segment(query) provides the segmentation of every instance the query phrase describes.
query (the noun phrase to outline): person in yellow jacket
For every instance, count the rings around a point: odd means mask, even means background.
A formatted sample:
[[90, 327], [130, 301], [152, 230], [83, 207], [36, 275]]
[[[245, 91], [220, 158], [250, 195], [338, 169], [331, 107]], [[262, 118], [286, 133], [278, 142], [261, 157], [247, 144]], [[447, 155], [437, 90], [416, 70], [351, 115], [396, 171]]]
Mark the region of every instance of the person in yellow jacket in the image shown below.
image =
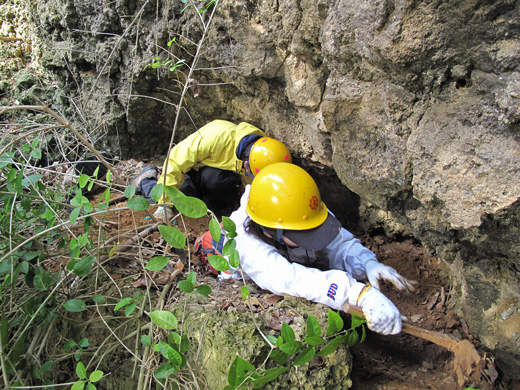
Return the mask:
[[[154, 165], [145, 167], [139, 175], [128, 183], [136, 186], [137, 192], [146, 197], [151, 203], [150, 192], [157, 183], [176, 187], [186, 195], [201, 198], [217, 216], [228, 215], [239, 206], [243, 186], [250, 184], [254, 176], [265, 166], [275, 162], [292, 162], [291, 153], [283, 143], [267, 136], [262, 130], [246, 122], [236, 124], [223, 120], [214, 120], [192, 134], [172, 148], [163, 166], [163, 172], [157, 181], [157, 169]], [[154, 216], [161, 219], [171, 218], [174, 214], [169, 207], [159, 207]], [[159, 203], [169, 203], [168, 198]]]

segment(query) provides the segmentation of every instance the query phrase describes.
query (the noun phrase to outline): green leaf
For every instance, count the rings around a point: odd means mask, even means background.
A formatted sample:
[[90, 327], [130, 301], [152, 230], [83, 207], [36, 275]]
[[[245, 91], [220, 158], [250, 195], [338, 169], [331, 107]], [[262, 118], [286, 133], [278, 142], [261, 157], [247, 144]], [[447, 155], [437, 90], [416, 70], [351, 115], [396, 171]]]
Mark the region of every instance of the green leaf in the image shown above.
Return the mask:
[[97, 390], [96, 386], [91, 383], [87, 383], [86, 388], [86, 390]]
[[325, 341], [326, 340], [321, 337], [317, 336], [309, 336], [304, 339], [304, 340], [306, 343], [312, 346], [315, 346], [323, 344]]
[[295, 359], [292, 364], [294, 365], [292, 366], [300, 366], [310, 362], [315, 355], [316, 353], [315, 347], [311, 346], [305, 348]]
[[78, 299], [71, 299], [64, 304], [65, 309], [70, 312], [81, 312], [85, 310], [86, 310], [86, 304], [82, 301]]
[[22, 186], [29, 186], [39, 181], [43, 176], [44, 175], [37, 174], [33, 174], [35, 175], [31, 175], [23, 179], [22, 180]]
[[177, 370], [175, 366], [167, 363], [165, 363], [155, 370], [154, 375], [157, 379], [163, 379], [167, 377]]
[[307, 319], [307, 334], [309, 337], [316, 336], [320, 337], [321, 335], [321, 327], [318, 321], [314, 316], [310, 315], [309, 315]]
[[362, 326], [362, 335], [360, 341], [360, 343], [363, 343], [366, 337], [366, 327], [364, 326]]
[[276, 350], [273, 350], [270, 356], [278, 365], [282, 365], [286, 364], [289, 360], [290, 359], [290, 355], [287, 354], [279, 349], [274, 349]]
[[8, 342], [8, 320], [6, 315], [4, 311], [2, 311], [0, 318], [0, 338], [1, 336], [2, 345], [6, 346]]
[[168, 244], [175, 248], [180, 249], [186, 247], [186, 239], [183, 233], [178, 229], [172, 226], [160, 225], [159, 230], [162, 236]]
[[230, 254], [236, 247], [236, 241], [233, 239], [229, 239], [225, 244], [222, 250], [222, 254], [225, 256], [230, 255]]
[[83, 348], [85, 348], [89, 346], [89, 343], [88, 338], [83, 338], [79, 341], [78, 346], [79, 346]]
[[0, 262], [0, 275], [3, 275], [11, 271], [11, 261], [2, 261], [4, 262]]
[[79, 361], [76, 367], [76, 372], [79, 378], [82, 379], [87, 379], [87, 374], [86, 369], [83, 363]]
[[84, 174], [83, 174], [79, 177], [78, 184], [80, 188], [84, 188], [87, 184], [90, 178], [88, 175]]
[[297, 341], [290, 341], [283, 344], [283, 345], [279, 347], [281, 351], [282, 351], [290, 355], [292, 355], [300, 351], [302, 347], [303, 346], [301, 342]]
[[177, 319], [173, 313], [167, 311], [157, 310], [159, 311], [154, 311], [149, 314], [153, 322], [159, 327], [166, 330], [171, 330], [177, 328]]
[[246, 286], [242, 286], [241, 291], [242, 299], [245, 300], [246, 300], [249, 295], [250, 295], [250, 291], [248, 287]]
[[34, 288], [41, 291], [45, 291], [49, 289], [53, 281], [52, 279], [47, 272], [43, 272], [38, 270], [33, 280]]
[[288, 324], [284, 322], [282, 325], [281, 331], [281, 335], [285, 343], [286, 342], [287, 343], [288, 342], [295, 341], [295, 335], [294, 331]]
[[27, 253], [23, 255], [23, 258], [28, 261], [32, 260], [40, 255], [42, 251], [40, 250], [36, 251], [32, 251]]
[[150, 204], [147, 199], [141, 196], [136, 196], [126, 202], [127, 207], [133, 210], [139, 211], [143, 211], [147, 209], [150, 205]]
[[28, 197], [23, 197], [21, 200], [21, 205], [25, 211], [30, 211], [31, 207], [31, 199]]
[[[22, 261], [24, 262], [19, 263], [17, 267], [17, 270], [20, 274], [21, 273], [27, 274], [29, 271], [29, 263], [26, 261]], [[25, 255], [24, 256], [25, 258]]]
[[361, 326], [367, 322], [365, 318], [361, 316], [356, 314], [352, 314], [351, 324], [351, 328], [349, 329], [355, 329]]
[[135, 311], [136, 307], [136, 303], [134, 302], [126, 306], [124, 311], [126, 316], [129, 317]]
[[78, 218], [81, 211], [81, 207], [76, 207], [75, 209], [70, 212], [69, 221], [71, 225], [75, 225], [74, 224]]
[[99, 200], [100, 206], [101, 208], [101, 203], [105, 202], [104, 203], [104, 206], [108, 206], [110, 201], [110, 188], [107, 188], [100, 197]]
[[49, 360], [50, 361], [45, 362], [42, 366], [40, 370], [41, 374], [42, 379], [43, 378], [53, 365], [53, 361]]
[[96, 256], [86, 256], [74, 265], [73, 270], [74, 274], [75, 274], [80, 277], [83, 277], [87, 275], [92, 269], [96, 259]]
[[4, 154], [5, 155], [0, 156], [0, 168], [2, 168], [12, 163], [14, 161], [10, 157]]
[[74, 259], [73, 259], [69, 261], [65, 267], [68, 270], [66, 271], [71, 271], [73, 270], [75, 265], [78, 264], [78, 260]]
[[354, 331], [350, 331], [347, 337], [346, 343], [349, 348], [355, 345], [359, 339], [359, 335], [358, 335], [357, 331], [353, 330]]
[[169, 257], [161, 256], [155, 256], [149, 260], [145, 268], [150, 271], [159, 271], [161, 270], [168, 265], [169, 261]]
[[219, 242], [219, 241], [221, 237], [221, 229], [220, 225], [217, 220], [213, 219], [211, 219], [209, 223], [209, 230], [212, 237], [215, 241]]
[[178, 189], [178, 188], [171, 186], [166, 185], [168, 186], [163, 186], [163, 190], [166, 196], [167, 197], [171, 200], [175, 198], [185, 197], [187, 196]]
[[235, 249], [233, 249], [230, 254], [229, 257], [229, 263], [231, 267], [238, 268], [240, 265], [240, 257], [239, 252]]
[[256, 377], [252, 379], [253, 385], [253, 389], [259, 389], [265, 386], [267, 383], [276, 379], [283, 373], [290, 369], [288, 368], [290, 367], [278, 367], [266, 370], [265, 369], [264, 375]]
[[195, 272], [191, 271], [188, 275], [186, 279], [187, 280], [193, 284], [197, 283], [196, 282], [196, 276]]
[[144, 334], [142, 335], [141, 336], [141, 343], [145, 346], [150, 347], [152, 345], [152, 341], [149, 335]]
[[210, 294], [211, 294], [212, 290], [210, 286], [206, 285], [199, 285], [196, 290], [201, 295], [206, 296]]
[[343, 321], [340, 315], [336, 312], [330, 309], [328, 311], [328, 322], [329, 322], [327, 331], [326, 336], [330, 336], [339, 332], [343, 330]]
[[208, 258], [210, 265], [218, 271], [225, 271], [229, 269], [229, 265], [228, 261], [224, 258], [220, 256], [216, 255], [209, 255]]
[[130, 199], [135, 195], [136, 191], [136, 187], [134, 185], [131, 185], [127, 186], [124, 192], [124, 196], [129, 199]]
[[177, 285], [182, 291], [186, 293], [190, 293], [194, 291], [194, 284], [187, 280], [182, 280], [184, 281], [179, 281]]
[[97, 303], [105, 303], [106, 301], [105, 297], [104, 297], [100, 295], [96, 295], [94, 296], [93, 296], [92, 300]]
[[132, 297], [126, 297], [122, 299], [115, 305], [114, 311], [116, 311], [123, 307], [127, 305], [134, 300], [133, 299]]
[[95, 370], [97, 371], [93, 371], [89, 376], [89, 381], [94, 383], [99, 381], [103, 376], [104, 375], [103, 371], [99, 370]]
[[180, 365], [182, 362], [182, 358], [180, 354], [173, 348], [168, 344], [164, 342], [160, 342], [158, 343], [159, 347], [159, 350], [163, 356], [169, 360], [169, 361], [175, 365]]
[[224, 228], [228, 233], [235, 232], [236, 232], [236, 226], [234, 222], [229, 217], [223, 216], [222, 219], [222, 224]]
[[238, 386], [245, 378], [245, 370], [254, 370], [255, 368], [254, 366], [245, 360], [238, 356], [237, 356], [232, 363], [228, 372], [228, 383], [232, 386]]
[[74, 354], [74, 359], [78, 362], [80, 361], [83, 353], [83, 349], [79, 348]]
[[77, 346], [77, 343], [73, 340], [68, 340], [64, 345], [65, 352], [66, 351], [71, 351], [73, 347]]
[[153, 188], [150, 193], [150, 196], [152, 200], [156, 203], [159, 203], [160, 198], [163, 196], [163, 184], [161, 183], [157, 183]]
[[345, 335], [341, 335], [336, 337], [327, 344], [318, 354], [318, 356], [325, 356], [329, 355], [335, 351], [338, 347], [339, 345], [345, 341], [346, 337]]
[[178, 350], [180, 348], [178, 348], [181, 341], [181, 335], [176, 332], [172, 331], [168, 336], [168, 344], [173, 347], [173, 348]]
[[99, 174], [100, 165], [97, 165], [95, 170], [93, 174], [92, 173], [92, 177], [97, 179]]
[[40, 160], [42, 157], [42, 151], [39, 149], [33, 149], [30, 154], [35, 160]]
[[185, 353], [189, 350], [190, 346], [190, 342], [186, 335], [183, 334], [181, 338], [181, 341], [179, 347], [179, 352], [184, 353]]
[[76, 381], [71, 388], [71, 390], [83, 390], [85, 386], [85, 382], [83, 381]]
[[186, 196], [184, 197], [178, 197], [171, 199], [172, 203], [179, 212], [188, 217], [193, 218], [201, 218], [207, 214], [207, 207], [205, 203], [201, 200], [197, 198], [193, 197]]

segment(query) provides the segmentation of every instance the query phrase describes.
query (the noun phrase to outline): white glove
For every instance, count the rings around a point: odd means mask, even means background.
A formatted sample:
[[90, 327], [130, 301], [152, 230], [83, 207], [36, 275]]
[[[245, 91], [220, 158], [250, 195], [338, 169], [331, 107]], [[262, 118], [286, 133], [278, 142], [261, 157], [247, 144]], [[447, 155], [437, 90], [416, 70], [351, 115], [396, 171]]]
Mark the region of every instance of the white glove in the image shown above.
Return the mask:
[[164, 221], [169, 221], [174, 217], [173, 210], [169, 207], [163, 206], [159, 206], [155, 212], [154, 211], [153, 215], [157, 220]]
[[371, 260], [366, 263], [365, 267], [367, 278], [371, 285], [379, 290], [380, 289], [379, 282], [380, 279], [386, 280], [392, 283], [398, 290], [403, 291], [415, 291], [413, 284], [416, 282], [410, 281], [401, 275], [394, 269], [379, 262], [375, 260]]
[[401, 330], [402, 324], [400, 312], [392, 302], [376, 288], [370, 288], [363, 290], [358, 300], [358, 306], [362, 309], [367, 321], [368, 326], [372, 331], [386, 335], [391, 334], [398, 334]]

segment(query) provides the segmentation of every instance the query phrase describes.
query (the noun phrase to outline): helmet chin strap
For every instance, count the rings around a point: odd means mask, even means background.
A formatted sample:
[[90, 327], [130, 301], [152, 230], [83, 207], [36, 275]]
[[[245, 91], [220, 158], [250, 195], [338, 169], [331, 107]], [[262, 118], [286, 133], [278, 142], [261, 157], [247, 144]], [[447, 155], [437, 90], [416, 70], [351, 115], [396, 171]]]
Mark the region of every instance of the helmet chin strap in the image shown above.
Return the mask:
[[[276, 229], [276, 238], [275, 238], [277, 242], [285, 246], [286, 245], [283, 239], [283, 229]], [[272, 236], [267, 230], [265, 227], [260, 225], [260, 227], [264, 233], [265, 233], [272, 237]]]
[[[254, 176], [251, 171], [249, 161], [247, 160], [245, 161], [244, 162], [244, 167], [246, 176], [251, 177], [249, 178], [254, 178]], [[250, 172], [248, 172], [248, 167], [249, 169]]]

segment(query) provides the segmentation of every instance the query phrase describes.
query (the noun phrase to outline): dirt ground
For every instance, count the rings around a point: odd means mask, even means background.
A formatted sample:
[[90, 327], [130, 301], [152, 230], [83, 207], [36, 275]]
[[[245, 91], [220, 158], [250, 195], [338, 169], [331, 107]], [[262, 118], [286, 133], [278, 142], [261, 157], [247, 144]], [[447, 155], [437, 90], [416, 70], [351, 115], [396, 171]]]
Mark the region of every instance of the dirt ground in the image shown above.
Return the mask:
[[[469, 332], [467, 324], [450, 309], [450, 279], [443, 274], [440, 263], [436, 258], [428, 255], [424, 249], [410, 240], [393, 241], [384, 236], [358, 236], [364, 244], [375, 252], [381, 262], [393, 267], [407, 278], [417, 281], [417, 290], [410, 294], [401, 293], [382, 285], [382, 290], [396, 305], [411, 323], [423, 328], [452, 335], [461, 340], [469, 340], [477, 349], [482, 359], [463, 386], [459, 386], [452, 364], [453, 354], [444, 348], [419, 338], [402, 333], [394, 336], [383, 336], [369, 331], [364, 343], [358, 344], [351, 349], [354, 363], [352, 377], [354, 390], [392, 389], [401, 390], [438, 389], [447, 390], [471, 387], [483, 390], [495, 389], [506, 390], [520, 390], [520, 383], [504, 380], [494, 366], [493, 357], [485, 352]], [[118, 243], [137, 234], [136, 226], [149, 226], [154, 223], [147, 218], [147, 212], [112, 211], [104, 220], [105, 225], [110, 228], [114, 236], [119, 236]], [[145, 278], [142, 274], [142, 267], [136, 267], [133, 250], [114, 255], [109, 264], [113, 274], [117, 277], [133, 279], [132, 286], [137, 288], [145, 285]], [[209, 217], [198, 219], [177, 219], [181, 229], [186, 235], [190, 245], [192, 269], [198, 273], [197, 280], [202, 282], [215, 277], [204, 274], [196, 264], [197, 260], [193, 253], [193, 244], [196, 238], [207, 230]], [[148, 258], [161, 254], [165, 244], [159, 233], [155, 232], [151, 235], [141, 238], [141, 255]], [[240, 299], [239, 289], [231, 283], [222, 283], [219, 288], [222, 309]], [[164, 271], [153, 280], [158, 289], [172, 280], [170, 271]], [[123, 202], [114, 204], [112, 208], [124, 206]], [[259, 296], [266, 292], [254, 291]]]

